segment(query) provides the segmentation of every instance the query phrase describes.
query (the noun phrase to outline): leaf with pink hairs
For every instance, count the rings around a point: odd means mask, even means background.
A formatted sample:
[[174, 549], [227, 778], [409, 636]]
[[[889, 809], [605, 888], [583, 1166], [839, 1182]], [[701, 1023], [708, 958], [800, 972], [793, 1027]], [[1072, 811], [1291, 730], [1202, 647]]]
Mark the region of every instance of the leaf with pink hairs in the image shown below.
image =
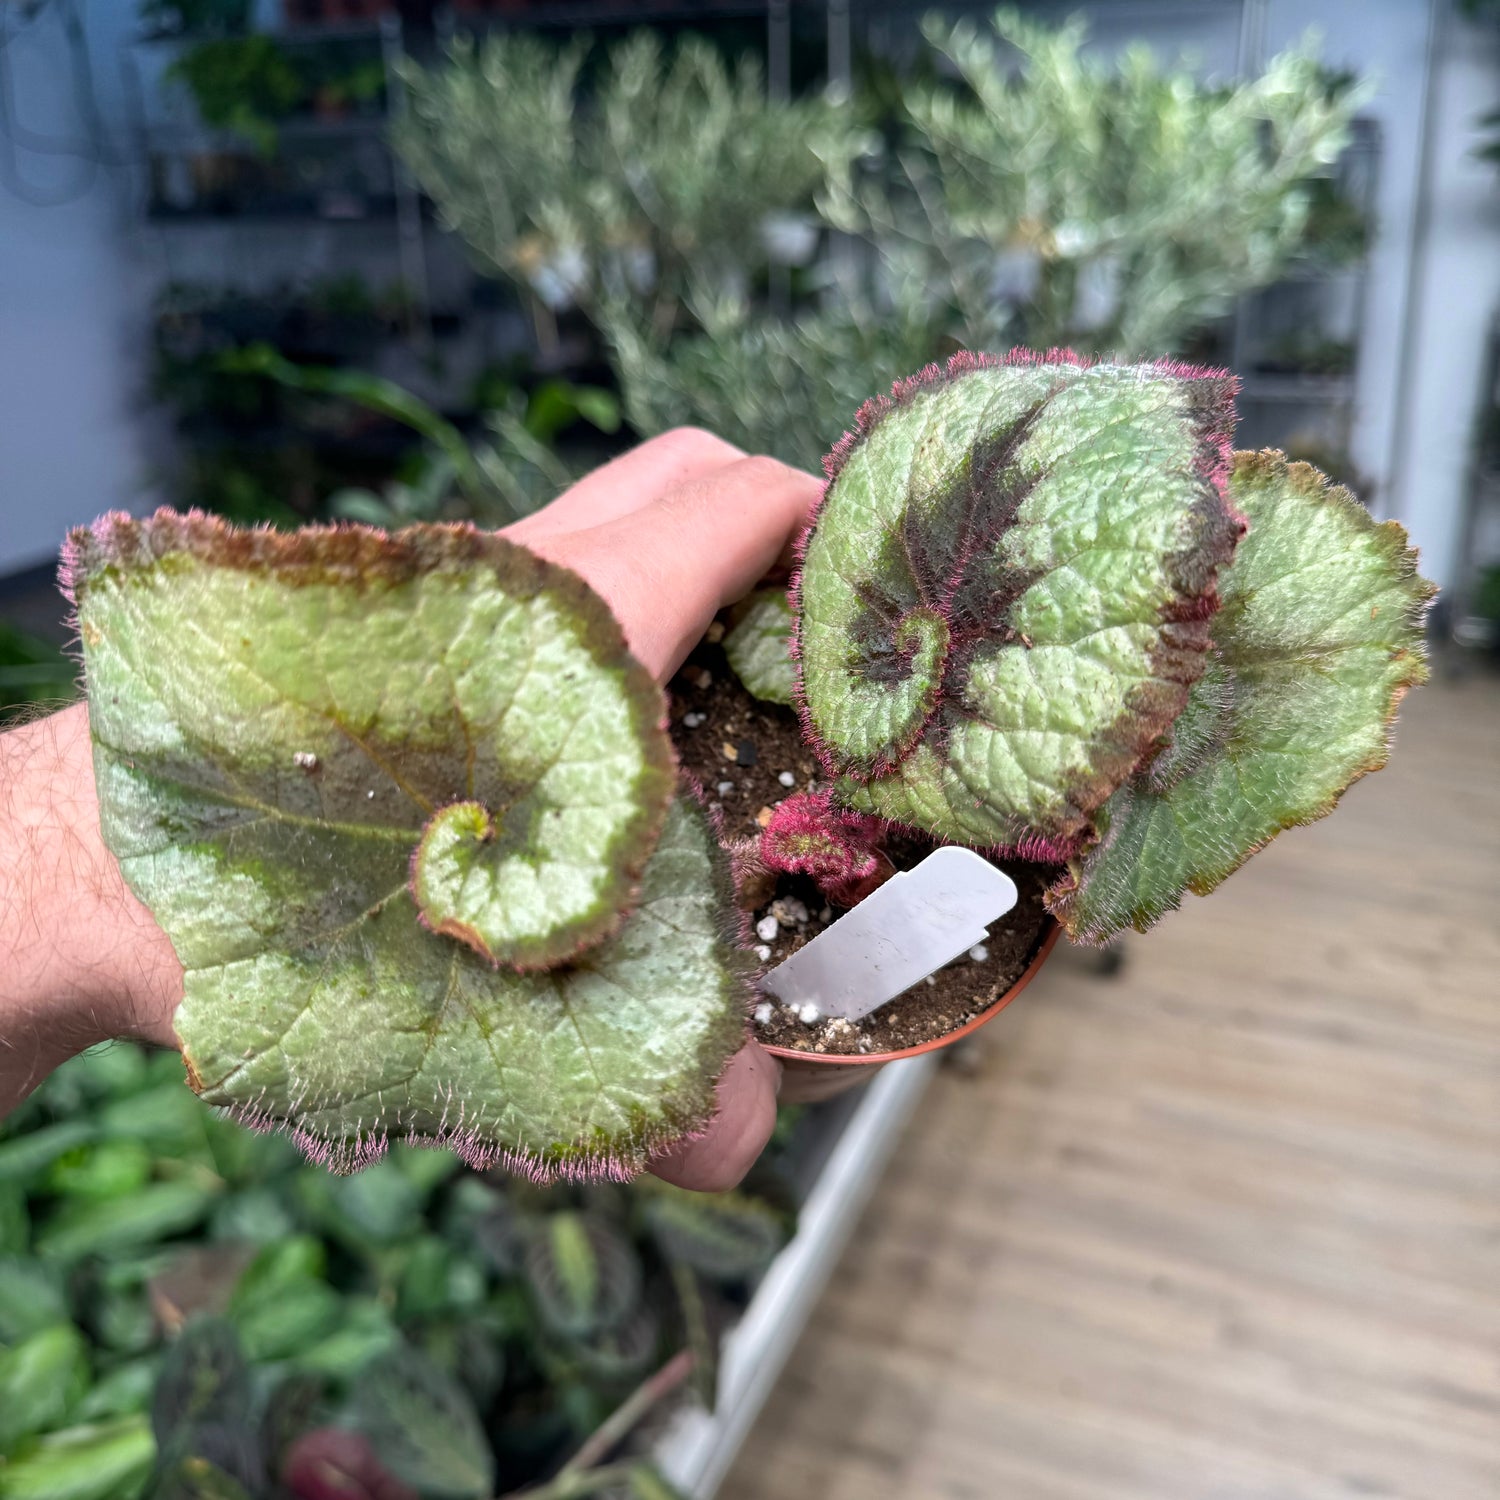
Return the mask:
[[1376, 523], [1353, 495], [1305, 463], [1290, 463], [1277, 451], [1235, 454], [1230, 493], [1251, 524], [1234, 565], [1224, 574], [1210, 667], [1194, 686], [1167, 747], [1111, 797], [1099, 814], [1100, 840], [1075, 858], [1047, 900], [1072, 937], [1099, 942], [1130, 925], [1144, 931], [1190, 891], [1206, 895], [1281, 831], [1328, 815], [1352, 781], [1385, 765], [1397, 705], [1408, 689], [1427, 678], [1421, 616], [1435, 589], [1417, 574], [1416, 556], [1397, 522]]
[[891, 397], [868, 403], [828, 461], [829, 483], [795, 582], [799, 701], [806, 731], [834, 780], [836, 802], [967, 844], [1068, 852], [1088, 841], [1095, 811], [1164, 738], [1205, 664], [1219, 569], [1228, 564], [1243, 527], [1224, 497], [1234, 381], [1223, 374], [1167, 363], [1126, 366], [1018, 351], [1004, 360], [964, 354], [898, 384]]
[[164, 512], [142, 523], [115, 516], [73, 536], [67, 565], [83, 647], [103, 833], [127, 881], [166, 932], [185, 968], [185, 994], [174, 1019], [194, 1088], [253, 1125], [285, 1125], [311, 1154], [342, 1170], [371, 1161], [391, 1137], [451, 1145], [475, 1163], [504, 1162], [537, 1175], [630, 1175], [657, 1149], [701, 1128], [713, 1112], [715, 1079], [742, 1039], [745, 995], [726, 863], [702, 806], [674, 790], [662, 692], [634, 659], [605, 603], [577, 576], [472, 527], [418, 527], [390, 536], [356, 527], [273, 535]]
[[761, 861], [772, 871], [810, 876], [835, 903], [848, 906], [881, 868], [879, 848], [886, 826], [880, 819], [835, 808], [828, 793], [802, 792], [787, 798], [776, 806], [758, 844]]

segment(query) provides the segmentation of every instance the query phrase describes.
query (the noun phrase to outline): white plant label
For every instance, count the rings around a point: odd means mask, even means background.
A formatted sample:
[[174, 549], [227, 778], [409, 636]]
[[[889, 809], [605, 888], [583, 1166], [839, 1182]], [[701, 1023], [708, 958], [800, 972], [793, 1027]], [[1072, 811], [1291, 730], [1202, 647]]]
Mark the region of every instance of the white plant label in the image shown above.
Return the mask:
[[899, 873], [761, 979], [760, 988], [803, 1012], [804, 1021], [833, 1016], [854, 1020], [872, 1012], [984, 940], [989, 925], [1014, 907], [1018, 891], [1010, 878], [971, 850], [950, 845], [936, 850], [910, 871]]

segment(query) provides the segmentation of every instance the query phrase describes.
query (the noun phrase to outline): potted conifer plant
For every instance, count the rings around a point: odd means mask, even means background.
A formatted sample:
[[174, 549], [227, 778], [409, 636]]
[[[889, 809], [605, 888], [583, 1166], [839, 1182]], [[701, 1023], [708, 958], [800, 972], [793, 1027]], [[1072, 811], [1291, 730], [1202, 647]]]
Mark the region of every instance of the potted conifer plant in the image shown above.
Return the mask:
[[[1151, 924], [1191, 890], [1206, 894], [1279, 831], [1328, 813], [1350, 781], [1384, 763], [1396, 703], [1425, 673], [1419, 620], [1430, 592], [1396, 523], [1375, 524], [1349, 493], [1276, 453], [1232, 454], [1233, 378], [1169, 362], [1123, 365], [1017, 351], [1004, 358], [960, 354], [866, 405], [827, 462], [829, 481], [789, 593], [756, 595], [721, 644], [745, 685], [693, 661], [666, 703], [601, 599], [574, 574], [468, 525], [241, 532], [200, 515], [112, 516], [72, 536], [65, 567], [83, 647], [104, 835], [130, 884], [170, 936], [187, 973], [176, 1025], [193, 1088], [252, 1124], [286, 1126], [314, 1157], [346, 1171], [376, 1158], [393, 1136], [546, 1177], [626, 1176], [709, 1118], [717, 1076], [748, 1030], [798, 1066], [869, 1065], [945, 1044], [992, 1017], [1029, 981], [1061, 930], [1083, 943]], [[988, 945], [857, 1023], [809, 1016], [756, 995], [755, 978], [897, 869], [957, 842], [1010, 869], [1021, 896]]]

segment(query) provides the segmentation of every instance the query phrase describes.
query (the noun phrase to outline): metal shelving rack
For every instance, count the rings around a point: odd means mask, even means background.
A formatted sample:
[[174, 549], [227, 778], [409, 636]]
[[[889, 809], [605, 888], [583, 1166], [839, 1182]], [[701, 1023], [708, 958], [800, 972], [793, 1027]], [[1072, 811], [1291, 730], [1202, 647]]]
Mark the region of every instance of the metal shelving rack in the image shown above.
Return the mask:
[[726, 1335], [721, 1349], [717, 1404], [712, 1414], [696, 1404], [679, 1408], [653, 1454], [664, 1475], [690, 1500], [710, 1500], [719, 1488], [791, 1354], [902, 1133], [939, 1066], [937, 1053], [890, 1064], [859, 1094], [818, 1107], [828, 1109], [847, 1103], [851, 1108], [799, 1211], [797, 1232], [767, 1270], [738, 1324]]
[[[1228, 363], [1241, 377], [1239, 447], [1298, 447], [1298, 440], [1315, 442], [1322, 448], [1347, 454], [1352, 432], [1368, 296], [1367, 250], [1342, 266], [1296, 268], [1276, 283], [1241, 299], [1234, 316]], [[1374, 221], [1381, 138], [1375, 120], [1356, 119], [1352, 140], [1338, 164], [1334, 180], [1341, 196], [1358, 209], [1366, 227]], [[1302, 337], [1309, 327], [1349, 347], [1348, 367], [1335, 373], [1264, 370], [1271, 352], [1263, 341], [1267, 332]]]
[[132, 130], [149, 177], [143, 216], [154, 230], [167, 231], [227, 223], [353, 225], [390, 224], [401, 277], [421, 316], [429, 304], [421, 195], [391, 155], [385, 134], [401, 106], [402, 94], [395, 66], [403, 53], [402, 21], [394, 12], [369, 21], [284, 26], [265, 33], [287, 48], [310, 45], [347, 44], [377, 52], [384, 72], [384, 107], [380, 112], [337, 118], [299, 117], [277, 122], [277, 157], [293, 164], [358, 151], [364, 159], [358, 165], [370, 181], [366, 186], [290, 191], [235, 203], [231, 192], [220, 197], [196, 192], [195, 169], [212, 162], [254, 164], [254, 156], [235, 134], [156, 112], [140, 66], [139, 52], [191, 45], [193, 37], [145, 35], [124, 46], [122, 58]]
[[[287, 176], [296, 176], [296, 166], [357, 152], [364, 158], [364, 185], [349, 189], [254, 195], [236, 202], [233, 192], [197, 191], [193, 176], [210, 174], [215, 164], [241, 163], [252, 178], [257, 162], [245, 142], [230, 132], [210, 129], [191, 119], [164, 117], [139, 61], [139, 52], [191, 45], [193, 36], [140, 36], [124, 46], [121, 61], [131, 131], [148, 176], [143, 215], [147, 229], [162, 240], [162, 259], [169, 268], [190, 257], [175, 248], [185, 236], [234, 225], [295, 234], [312, 226], [390, 231], [399, 277], [413, 305], [412, 334], [422, 341], [430, 324], [434, 296], [429, 273], [436, 222], [431, 207], [389, 148], [386, 131], [405, 105], [397, 68], [410, 40], [398, 15], [392, 11], [370, 19], [324, 22], [289, 21], [260, 31], [285, 46], [340, 44], [378, 46], [385, 73], [384, 108], [380, 113], [336, 119], [300, 117], [277, 122], [277, 156], [291, 164]], [[461, 33], [505, 28], [549, 30], [580, 26], [697, 26], [761, 19], [765, 26], [769, 87], [779, 96], [790, 92], [792, 0], [571, 0], [525, 5], [512, 1], [482, 10], [437, 9], [429, 39], [441, 44]]]

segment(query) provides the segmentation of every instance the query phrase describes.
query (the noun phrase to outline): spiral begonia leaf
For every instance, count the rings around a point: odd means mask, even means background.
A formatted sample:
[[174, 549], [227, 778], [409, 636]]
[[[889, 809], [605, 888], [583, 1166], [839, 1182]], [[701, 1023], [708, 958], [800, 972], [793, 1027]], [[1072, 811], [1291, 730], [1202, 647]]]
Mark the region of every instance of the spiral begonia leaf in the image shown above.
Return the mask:
[[185, 968], [185, 994], [174, 1021], [198, 1092], [256, 1123], [285, 1123], [316, 1153], [343, 1169], [374, 1157], [390, 1136], [451, 1143], [474, 1161], [504, 1160], [540, 1173], [627, 1173], [712, 1114], [715, 1078], [743, 1035], [741, 961], [724, 932], [727, 872], [703, 810], [673, 795], [661, 692], [631, 656], [607, 607], [577, 576], [472, 527], [416, 527], [391, 537], [358, 528], [313, 528], [290, 535], [234, 530], [208, 518], [163, 512], [142, 523], [114, 516], [72, 536], [67, 569], [83, 645], [102, 829], [128, 883], [164, 928]]
[[724, 647], [730, 666], [748, 691], [761, 700], [790, 706], [793, 701], [795, 667], [790, 651], [793, 622], [790, 600], [784, 588], [767, 588], [749, 596], [742, 616], [724, 639]]
[[1221, 576], [1222, 607], [1213, 622], [1214, 656], [1173, 730], [1172, 744], [1111, 798], [1099, 814], [1100, 842], [1075, 860], [1048, 900], [1072, 937], [1097, 942], [1130, 925], [1143, 930], [1180, 903], [1185, 890], [1206, 895], [1282, 830], [1326, 816], [1352, 781], [1385, 765], [1396, 708], [1407, 689], [1426, 679], [1421, 618], [1434, 588], [1417, 574], [1417, 558], [1397, 522], [1376, 523], [1354, 497], [1309, 466], [1270, 451], [1235, 455], [1229, 491], [1250, 525], [1233, 566]]
[[1038, 857], [1061, 857], [1088, 841], [1094, 812], [1162, 739], [1205, 666], [1218, 570], [1229, 562], [1243, 525], [1223, 497], [1234, 381], [1175, 364], [1123, 366], [1017, 353], [1004, 361], [964, 354], [898, 385], [892, 396], [868, 404], [828, 462], [830, 485], [806, 544], [796, 590], [800, 709], [844, 805], [964, 843], [1013, 847]]

